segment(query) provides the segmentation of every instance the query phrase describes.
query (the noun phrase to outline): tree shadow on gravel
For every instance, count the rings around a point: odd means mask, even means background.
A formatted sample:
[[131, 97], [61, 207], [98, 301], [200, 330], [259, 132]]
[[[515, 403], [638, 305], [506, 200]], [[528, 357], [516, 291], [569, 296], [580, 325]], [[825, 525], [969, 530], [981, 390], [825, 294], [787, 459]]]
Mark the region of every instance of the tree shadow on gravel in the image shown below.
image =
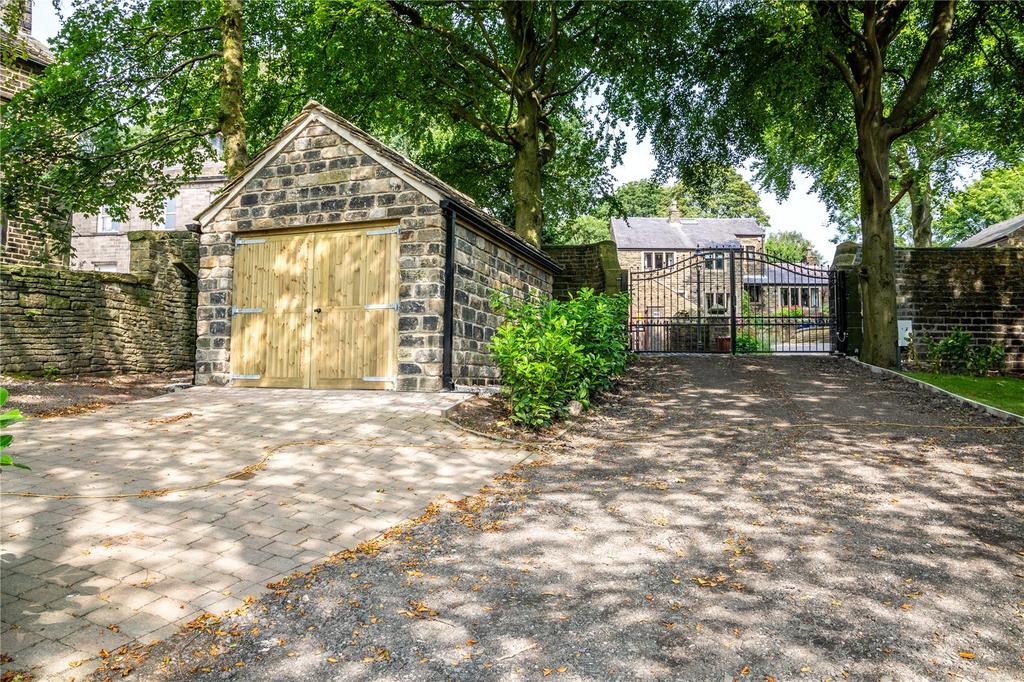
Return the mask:
[[181, 634], [152, 651], [140, 677], [276, 680], [323, 679], [767, 679], [917, 679], [931, 677], [997, 680], [1021, 679], [1024, 482], [1024, 434], [999, 422], [829, 358], [709, 358], [645, 359], [630, 371], [622, 391], [585, 420], [562, 445], [501, 477], [482, 494], [408, 528], [377, 553], [354, 556], [292, 581], [236, 619]]

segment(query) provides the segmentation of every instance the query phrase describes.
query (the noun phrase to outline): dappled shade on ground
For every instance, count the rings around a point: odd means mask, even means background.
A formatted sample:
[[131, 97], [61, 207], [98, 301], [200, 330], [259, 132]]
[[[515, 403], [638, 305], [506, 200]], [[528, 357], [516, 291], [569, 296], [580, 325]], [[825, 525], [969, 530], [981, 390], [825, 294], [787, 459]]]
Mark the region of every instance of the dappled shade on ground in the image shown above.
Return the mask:
[[1024, 575], [1023, 431], [899, 381], [886, 381], [840, 360], [812, 358], [646, 357], [629, 371], [623, 391], [580, 423], [558, 447], [540, 447], [533, 462], [499, 478], [482, 495], [441, 511], [398, 533], [376, 553], [355, 554], [288, 582], [232, 620], [202, 623], [152, 650], [138, 673], [139, 679], [188, 678], [275, 680], [326, 679], [746, 679], [943, 678], [1006, 680], [1024, 677], [1021, 586]]

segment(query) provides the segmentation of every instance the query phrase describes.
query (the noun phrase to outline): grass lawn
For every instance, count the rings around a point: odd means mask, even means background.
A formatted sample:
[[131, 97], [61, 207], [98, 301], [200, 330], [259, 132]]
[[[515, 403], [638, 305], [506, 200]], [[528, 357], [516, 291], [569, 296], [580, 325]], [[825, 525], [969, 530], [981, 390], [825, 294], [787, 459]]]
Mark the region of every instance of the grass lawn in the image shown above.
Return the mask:
[[919, 372], [904, 372], [908, 376], [931, 384], [948, 391], [991, 406], [1020, 415], [1024, 415], [1024, 379], [1003, 376], [989, 377], [938, 374]]

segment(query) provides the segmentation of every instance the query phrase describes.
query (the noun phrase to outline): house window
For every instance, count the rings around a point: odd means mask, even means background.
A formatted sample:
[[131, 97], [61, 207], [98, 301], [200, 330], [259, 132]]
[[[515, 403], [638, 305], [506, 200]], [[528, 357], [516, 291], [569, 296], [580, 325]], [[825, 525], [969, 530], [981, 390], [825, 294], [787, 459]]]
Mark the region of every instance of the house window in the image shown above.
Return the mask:
[[801, 289], [801, 305], [804, 307], [810, 307], [810, 289], [806, 287]]
[[810, 291], [810, 303], [811, 307], [815, 308], [819, 308], [819, 302], [820, 290], [817, 288], [812, 288]]
[[706, 309], [710, 311], [724, 311], [726, 308], [726, 294], [723, 292], [707, 292], [705, 295], [705, 299]]
[[[781, 290], [781, 300], [783, 306], [800, 306], [800, 296], [801, 290], [797, 287], [783, 287]], [[804, 289], [805, 293], [808, 290]]]
[[112, 218], [106, 206], [100, 208], [97, 218], [97, 233], [116, 233], [120, 231], [120, 223]]
[[674, 264], [674, 252], [646, 252], [643, 254], [644, 264], [644, 270], [658, 269], [670, 266]]
[[725, 255], [722, 253], [710, 253], [705, 255], [705, 268], [709, 270], [715, 269], [720, 270], [724, 270]]
[[761, 303], [761, 293], [762, 287], [759, 285], [748, 285], [746, 288], [749, 303]]
[[164, 214], [163, 229], [167, 230], [171, 230], [175, 229], [176, 221], [176, 198], [172, 197], [165, 200], [164, 205]]
[[748, 259], [753, 260], [754, 256], [756, 250], [754, 246], [746, 246], [745, 251]]

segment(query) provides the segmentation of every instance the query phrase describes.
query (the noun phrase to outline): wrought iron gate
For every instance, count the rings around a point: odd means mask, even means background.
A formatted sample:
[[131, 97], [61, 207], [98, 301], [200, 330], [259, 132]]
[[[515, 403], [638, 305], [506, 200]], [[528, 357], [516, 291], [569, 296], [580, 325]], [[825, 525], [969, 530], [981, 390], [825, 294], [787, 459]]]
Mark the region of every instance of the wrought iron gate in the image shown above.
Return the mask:
[[630, 317], [629, 326], [631, 349], [637, 352], [750, 353], [820, 353], [845, 351], [845, 273], [811, 265], [789, 263], [754, 250], [726, 249], [705, 249], [676, 259], [673, 253], [657, 253], [664, 268], [629, 272]]

